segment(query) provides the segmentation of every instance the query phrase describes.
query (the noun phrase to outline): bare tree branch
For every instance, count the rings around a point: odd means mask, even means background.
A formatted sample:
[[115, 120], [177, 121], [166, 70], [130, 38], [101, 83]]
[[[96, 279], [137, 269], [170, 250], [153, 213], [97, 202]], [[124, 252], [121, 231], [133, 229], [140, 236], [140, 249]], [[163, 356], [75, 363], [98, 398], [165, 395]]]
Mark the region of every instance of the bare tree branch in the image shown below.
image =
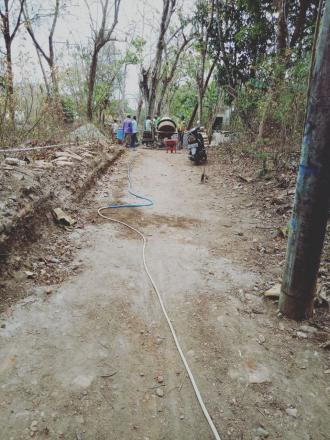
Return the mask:
[[[6, 104], [8, 101], [10, 116], [13, 126], [15, 126], [15, 113], [14, 90], [13, 72], [12, 63], [12, 45], [13, 41], [22, 22], [22, 13], [25, 0], [19, 0], [19, 8], [15, 22], [14, 27], [12, 32], [11, 29], [11, 16], [13, 16], [15, 11], [13, 13], [12, 8], [9, 8], [9, 0], [4, 0], [4, 9], [0, 8], [0, 14], [2, 25], [0, 29], [4, 39], [5, 45], [6, 69]], [[12, 7], [14, 4], [15, 0], [13, 0]]]
[[12, 42], [22, 22], [22, 17], [25, 0], [20, 0], [20, 8], [16, 23], [16, 24], [12, 33], [11, 38], [11, 40]]
[[26, 29], [32, 40], [35, 46], [38, 53], [41, 54], [46, 61], [49, 67], [51, 75], [53, 90], [53, 94], [56, 102], [58, 103], [59, 98], [58, 81], [56, 71], [55, 62], [54, 39], [54, 35], [57, 22], [59, 14], [60, 6], [60, 0], [56, 0], [53, 14], [53, 18], [51, 26], [48, 37], [48, 48], [49, 54], [47, 54], [38, 41], [35, 35], [35, 33], [32, 27], [32, 20], [29, 16], [26, 5], [23, 11], [24, 16], [26, 24]]
[[[113, 20], [111, 25], [109, 29], [107, 29], [107, 23], [109, 12], [109, 0], [99, 0], [101, 5], [102, 13], [102, 18], [100, 26], [98, 30], [94, 29], [93, 48], [89, 73], [88, 84], [87, 114], [90, 121], [93, 117], [93, 99], [97, 68], [98, 60], [98, 56], [101, 49], [109, 42], [113, 39], [112, 35], [118, 23], [119, 10], [120, 6], [121, 0], [114, 0], [113, 5]], [[91, 27], [93, 30], [92, 17], [90, 13]]]

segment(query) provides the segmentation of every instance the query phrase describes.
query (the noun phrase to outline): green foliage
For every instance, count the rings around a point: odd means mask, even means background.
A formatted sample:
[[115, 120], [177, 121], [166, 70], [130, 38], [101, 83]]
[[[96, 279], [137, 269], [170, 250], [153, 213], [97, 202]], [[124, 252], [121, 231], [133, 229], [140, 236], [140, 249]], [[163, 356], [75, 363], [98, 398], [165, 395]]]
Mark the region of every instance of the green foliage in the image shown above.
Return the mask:
[[61, 105], [64, 117], [65, 122], [71, 123], [74, 122], [76, 115], [77, 115], [75, 107], [75, 103], [73, 99], [69, 96], [63, 96], [61, 99]]
[[[261, 0], [215, 1], [213, 10], [211, 6], [212, 2], [205, 0], [200, 0], [197, 4], [193, 22], [198, 33], [201, 34], [210, 25], [210, 39], [209, 54], [214, 59], [219, 59], [217, 66], [219, 84], [237, 87], [253, 78], [260, 63], [265, 62], [265, 58], [272, 59], [277, 51], [276, 45], [278, 28], [277, 23], [277, 5], [273, 0]], [[287, 8], [288, 58], [296, 62], [310, 52], [312, 45], [312, 38], [315, 28], [318, 0], [312, 0], [308, 2], [305, 16], [297, 20], [303, 3], [298, 0], [287, 1]]]
[[176, 87], [173, 99], [170, 106], [170, 114], [174, 117], [179, 118], [182, 114], [187, 121], [191, 114], [192, 109], [193, 109], [197, 102], [197, 94], [193, 87], [191, 83], [187, 83]]
[[258, 133], [259, 125], [263, 120], [265, 127], [264, 138], [257, 141], [255, 145], [258, 149], [267, 147], [273, 142], [274, 148], [279, 149], [291, 150], [295, 148], [299, 148], [303, 129], [310, 63], [310, 53], [305, 58], [301, 59], [289, 67], [284, 66], [276, 58], [268, 59], [259, 65], [256, 74], [259, 79], [248, 82], [239, 88], [237, 98], [235, 102], [235, 110], [233, 121], [235, 129], [244, 133], [248, 130], [253, 139]]
[[[224, 90], [225, 94], [223, 103], [234, 107], [232, 118], [232, 128], [250, 139], [255, 148], [266, 151], [292, 150], [299, 147], [304, 123], [307, 88], [311, 52], [319, 0], [304, 2], [297, 0], [286, 2], [286, 27], [284, 31], [279, 24], [279, 5], [272, 0], [238, 0], [234, 2], [210, 2], [206, 0], [200, 0], [197, 4], [193, 22], [199, 33], [206, 29], [210, 29], [210, 44], [208, 49], [210, 58], [216, 61], [216, 80], [218, 84], [218, 90]], [[284, 36], [287, 45], [285, 48], [277, 46], [280, 36], [279, 30], [286, 32]], [[208, 99], [213, 102], [214, 98], [211, 92], [205, 99], [205, 106]]]
[[146, 40], [144, 38], [140, 37], [137, 37], [131, 41], [131, 45], [132, 45], [134, 49], [137, 54], [142, 55], [143, 50], [146, 44]]

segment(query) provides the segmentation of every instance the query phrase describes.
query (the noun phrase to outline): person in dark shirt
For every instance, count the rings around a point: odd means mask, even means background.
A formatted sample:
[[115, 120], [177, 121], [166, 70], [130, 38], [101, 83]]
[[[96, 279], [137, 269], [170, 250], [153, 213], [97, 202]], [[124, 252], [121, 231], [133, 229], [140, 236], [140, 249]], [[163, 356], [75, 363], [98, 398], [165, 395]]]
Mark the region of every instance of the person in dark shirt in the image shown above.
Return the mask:
[[133, 129], [132, 120], [130, 114], [129, 116], [128, 114], [123, 123], [124, 137], [125, 146], [127, 147], [131, 146]]

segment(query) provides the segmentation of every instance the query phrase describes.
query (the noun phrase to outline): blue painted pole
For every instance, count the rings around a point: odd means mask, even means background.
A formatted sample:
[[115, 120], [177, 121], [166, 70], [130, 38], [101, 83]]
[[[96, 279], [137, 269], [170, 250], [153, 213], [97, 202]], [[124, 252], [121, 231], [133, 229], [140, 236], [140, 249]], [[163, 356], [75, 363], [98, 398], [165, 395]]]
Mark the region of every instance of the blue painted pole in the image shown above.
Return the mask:
[[301, 156], [292, 217], [290, 227], [286, 259], [279, 306], [282, 313], [288, 317], [296, 320], [309, 319], [313, 314], [313, 305], [321, 256], [327, 224], [330, 201], [330, 0], [325, 0], [325, 6], [316, 48], [315, 63], [312, 72]]

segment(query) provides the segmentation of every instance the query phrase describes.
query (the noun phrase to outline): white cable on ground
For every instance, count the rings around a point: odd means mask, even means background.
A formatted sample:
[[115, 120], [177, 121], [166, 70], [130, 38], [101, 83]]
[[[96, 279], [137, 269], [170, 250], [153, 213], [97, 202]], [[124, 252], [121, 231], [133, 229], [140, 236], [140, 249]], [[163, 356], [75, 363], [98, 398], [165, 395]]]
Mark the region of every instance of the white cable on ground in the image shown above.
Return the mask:
[[148, 277], [157, 296], [162, 309], [164, 315], [173, 337], [174, 341], [191, 382], [196, 395], [198, 401], [205, 417], [209, 425], [216, 440], [221, 440], [220, 436], [209, 414], [195, 380], [193, 374], [191, 370], [181, 347], [174, 328], [165, 307], [162, 297], [156, 284], [152, 277], [147, 265], [145, 252], [147, 243], [147, 239], [143, 233], [137, 229], [130, 225], [124, 222], [111, 217], [108, 217], [101, 212], [109, 207], [102, 207], [98, 209], [98, 214], [102, 217], [113, 222], [124, 226], [128, 228], [133, 231], [141, 237], [143, 241], [143, 248], [142, 252], [144, 269]]

